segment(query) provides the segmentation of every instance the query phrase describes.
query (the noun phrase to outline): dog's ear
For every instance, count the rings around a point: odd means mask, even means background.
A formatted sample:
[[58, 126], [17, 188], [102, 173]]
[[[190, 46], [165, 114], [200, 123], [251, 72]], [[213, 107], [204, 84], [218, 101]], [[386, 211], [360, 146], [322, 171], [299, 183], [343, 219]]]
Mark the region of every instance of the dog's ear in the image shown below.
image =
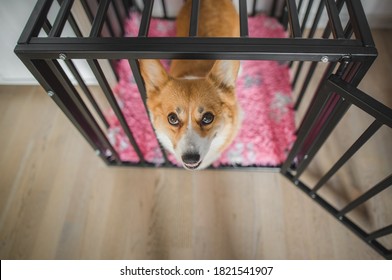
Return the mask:
[[217, 60], [214, 64], [211, 70], [208, 75], [209, 80], [210, 79], [216, 84], [221, 87], [232, 88], [234, 88], [240, 65], [240, 61], [230, 60]]
[[155, 92], [159, 92], [160, 88], [166, 83], [169, 78], [169, 77], [166, 71], [159, 60], [152, 60], [149, 59], [145, 60], [139, 60], [140, 70], [141, 70], [141, 74], [144, 80], [147, 92], [147, 93], [155, 91]]

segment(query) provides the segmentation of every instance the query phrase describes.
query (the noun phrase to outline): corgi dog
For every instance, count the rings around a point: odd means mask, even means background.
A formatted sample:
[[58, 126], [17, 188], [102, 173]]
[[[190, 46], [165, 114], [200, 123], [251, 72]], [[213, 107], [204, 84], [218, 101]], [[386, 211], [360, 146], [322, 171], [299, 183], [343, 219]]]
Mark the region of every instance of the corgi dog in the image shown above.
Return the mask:
[[[212, 164], [231, 143], [239, 130], [240, 122], [240, 109], [236, 100], [235, 84], [241, 62], [232, 60], [225, 61], [217, 60], [172, 60], [168, 74], [159, 60], [144, 59], [139, 61], [141, 73], [146, 86], [147, 98], [147, 105], [152, 123], [158, 138], [164, 148], [174, 154], [176, 158], [186, 169], [191, 170], [203, 169]], [[200, 5], [198, 25], [198, 37], [239, 37], [239, 16], [231, 0], [201, 0]], [[187, 37], [189, 33], [191, 6], [191, 1], [187, 1], [179, 12], [176, 22], [177, 26], [177, 37]]]

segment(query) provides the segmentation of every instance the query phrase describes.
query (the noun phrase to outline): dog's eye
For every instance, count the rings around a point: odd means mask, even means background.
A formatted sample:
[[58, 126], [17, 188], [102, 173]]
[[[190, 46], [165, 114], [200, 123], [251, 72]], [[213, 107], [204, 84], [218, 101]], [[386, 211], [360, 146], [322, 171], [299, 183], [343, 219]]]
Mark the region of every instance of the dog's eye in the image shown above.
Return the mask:
[[201, 123], [203, 125], [207, 125], [213, 122], [214, 118], [214, 115], [212, 113], [208, 112], [204, 114], [202, 118]]
[[174, 113], [170, 113], [168, 116], [168, 121], [171, 125], [176, 126], [179, 124], [179, 120], [177, 115]]

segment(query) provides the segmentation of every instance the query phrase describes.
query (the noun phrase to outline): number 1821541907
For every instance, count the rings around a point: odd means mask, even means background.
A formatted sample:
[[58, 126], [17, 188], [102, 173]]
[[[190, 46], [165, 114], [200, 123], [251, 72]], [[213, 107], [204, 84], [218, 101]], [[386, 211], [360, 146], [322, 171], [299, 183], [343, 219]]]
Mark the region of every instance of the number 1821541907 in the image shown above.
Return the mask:
[[266, 275], [264, 276], [271, 275], [271, 274], [273, 270], [273, 267], [214, 267], [214, 275], [225, 275], [229, 276], [230, 275], [234, 276], [239, 275], [237, 276], [246, 275], [255, 275], [253, 276], [262, 275]]

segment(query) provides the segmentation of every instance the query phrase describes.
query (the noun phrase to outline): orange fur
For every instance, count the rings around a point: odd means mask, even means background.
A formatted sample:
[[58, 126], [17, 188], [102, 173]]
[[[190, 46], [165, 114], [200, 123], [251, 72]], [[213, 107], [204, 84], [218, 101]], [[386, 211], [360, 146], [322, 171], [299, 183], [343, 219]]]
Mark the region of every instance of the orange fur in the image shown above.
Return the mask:
[[[239, 37], [239, 17], [233, 5], [230, 0], [201, 0], [198, 22], [198, 37]], [[182, 77], [187, 75], [204, 76], [208, 73], [214, 64], [214, 60], [173, 60], [171, 65], [170, 72], [173, 77]], [[189, 23], [192, 1], [187, 1], [180, 11], [176, 21], [177, 31], [177, 37], [187, 37], [189, 33]]]
[[[187, 60], [173, 60], [168, 75], [159, 60], [140, 60], [141, 73], [145, 82], [147, 93], [147, 104], [153, 124], [159, 139], [165, 147], [175, 154], [178, 160], [183, 162], [184, 166], [190, 169], [204, 168], [211, 164], [232, 141], [237, 133], [240, 121], [238, 107], [235, 94], [235, 82], [239, 68], [239, 61]], [[198, 36], [213, 37], [233, 37], [239, 35], [239, 24], [238, 15], [230, 0], [201, 0], [199, 16]], [[186, 1], [177, 18], [177, 36], [188, 36], [191, 1]], [[200, 163], [187, 164], [183, 156], [188, 153], [200, 154]], [[203, 123], [202, 119], [206, 117], [206, 112], [213, 115], [213, 121], [209, 124]], [[178, 120], [178, 124], [174, 125], [169, 123], [168, 116], [174, 113]]]

